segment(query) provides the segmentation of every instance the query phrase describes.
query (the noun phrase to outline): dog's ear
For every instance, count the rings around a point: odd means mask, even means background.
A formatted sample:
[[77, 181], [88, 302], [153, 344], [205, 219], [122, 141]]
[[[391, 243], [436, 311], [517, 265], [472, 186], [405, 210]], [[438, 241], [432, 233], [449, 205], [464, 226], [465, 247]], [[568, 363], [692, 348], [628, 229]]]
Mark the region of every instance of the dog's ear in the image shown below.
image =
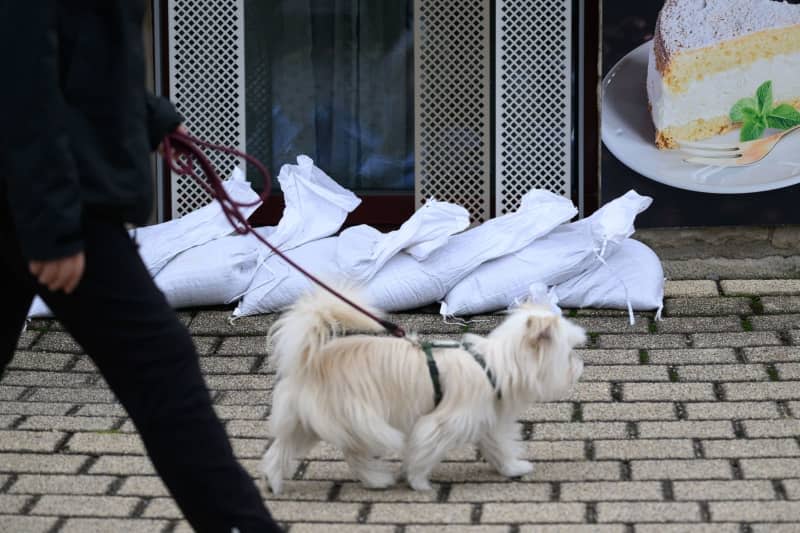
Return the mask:
[[549, 314], [545, 315], [532, 315], [527, 318], [526, 327], [526, 333], [532, 345], [536, 345], [539, 343], [550, 339], [557, 324], [559, 317], [554, 314]]

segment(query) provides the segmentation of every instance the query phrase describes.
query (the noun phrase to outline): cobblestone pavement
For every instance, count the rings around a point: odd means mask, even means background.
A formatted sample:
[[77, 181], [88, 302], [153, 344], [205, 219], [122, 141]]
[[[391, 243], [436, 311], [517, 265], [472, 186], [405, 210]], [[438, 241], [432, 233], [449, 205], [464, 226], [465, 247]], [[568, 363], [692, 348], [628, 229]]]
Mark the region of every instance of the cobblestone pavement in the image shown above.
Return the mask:
[[[569, 311], [590, 333], [591, 343], [582, 353], [587, 364], [583, 380], [570, 401], [532, 406], [523, 419], [526, 456], [536, 462], [535, 473], [510, 482], [493, 473], [472, 449], [455, 450], [433, 474], [434, 491], [417, 493], [402, 486], [383, 491], [364, 491], [354, 481], [337, 451], [321, 445], [298, 468], [282, 497], [265, 496], [272, 513], [293, 532], [498, 532], [547, 533], [800, 532], [800, 280], [725, 281], [669, 281], [663, 322], [654, 322], [652, 314], [639, 314], [636, 326], [629, 326], [623, 312], [611, 311]], [[137, 434], [81, 348], [52, 321], [34, 321], [22, 338], [14, 361], [0, 385], [0, 532], [189, 532], [146, 457]], [[226, 310], [181, 313], [194, 336], [210, 388], [239, 458], [252, 473], [268, 442], [266, 421], [274, 377], [264, 350], [264, 334], [273, 316], [254, 317], [228, 325]], [[432, 336], [455, 337], [461, 329], [442, 323], [437, 315], [396, 316], [406, 326]], [[487, 331], [498, 318], [472, 324], [473, 331]]]

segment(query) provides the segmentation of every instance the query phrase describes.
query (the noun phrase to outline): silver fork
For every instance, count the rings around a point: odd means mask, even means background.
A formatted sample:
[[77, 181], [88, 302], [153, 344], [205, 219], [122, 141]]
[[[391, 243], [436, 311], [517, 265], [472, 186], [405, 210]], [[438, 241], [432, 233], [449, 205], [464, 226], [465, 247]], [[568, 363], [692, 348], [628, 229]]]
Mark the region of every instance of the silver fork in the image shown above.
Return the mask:
[[687, 154], [697, 156], [683, 160], [689, 163], [708, 166], [729, 167], [738, 167], [751, 165], [765, 158], [774, 148], [780, 140], [796, 130], [800, 129], [800, 125], [764, 138], [730, 145], [688, 142], [679, 141], [679, 149]]

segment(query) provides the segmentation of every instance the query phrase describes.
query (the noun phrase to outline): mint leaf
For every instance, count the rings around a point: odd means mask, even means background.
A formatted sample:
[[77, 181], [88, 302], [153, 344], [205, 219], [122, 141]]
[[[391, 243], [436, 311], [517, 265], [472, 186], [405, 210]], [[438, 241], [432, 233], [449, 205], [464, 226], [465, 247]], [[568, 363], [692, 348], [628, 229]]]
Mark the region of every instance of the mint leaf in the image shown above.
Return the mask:
[[791, 128], [800, 124], [800, 111], [796, 110], [791, 104], [781, 104], [768, 112], [766, 116], [768, 127], [783, 130]]
[[773, 100], [772, 81], [768, 81], [764, 83], [757, 89], [756, 96], [758, 103], [758, 109], [761, 114], [764, 115], [772, 108]]
[[740, 134], [740, 141], [744, 142], [754, 140], [761, 137], [766, 129], [766, 121], [762, 119], [763, 120], [748, 120], [743, 125]]
[[747, 118], [745, 114], [746, 111], [752, 111], [757, 115], [758, 104], [755, 98], [751, 97], [741, 99], [734, 105], [729, 114], [731, 121], [735, 123], [742, 122]]

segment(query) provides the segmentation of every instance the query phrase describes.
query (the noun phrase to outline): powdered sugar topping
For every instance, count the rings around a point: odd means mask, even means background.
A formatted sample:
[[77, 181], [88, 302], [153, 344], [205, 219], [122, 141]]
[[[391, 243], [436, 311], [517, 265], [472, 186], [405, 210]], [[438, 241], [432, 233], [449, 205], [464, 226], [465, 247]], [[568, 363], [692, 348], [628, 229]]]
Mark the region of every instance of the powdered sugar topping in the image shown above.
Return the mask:
[[746, 34], [768, 29], [785, 27], [800, 24], [800, 6], [771, 0], [667, 0], [660, 15], [659, 24], [664, 46], [668, 55], [684, 50], [705, 47]]

